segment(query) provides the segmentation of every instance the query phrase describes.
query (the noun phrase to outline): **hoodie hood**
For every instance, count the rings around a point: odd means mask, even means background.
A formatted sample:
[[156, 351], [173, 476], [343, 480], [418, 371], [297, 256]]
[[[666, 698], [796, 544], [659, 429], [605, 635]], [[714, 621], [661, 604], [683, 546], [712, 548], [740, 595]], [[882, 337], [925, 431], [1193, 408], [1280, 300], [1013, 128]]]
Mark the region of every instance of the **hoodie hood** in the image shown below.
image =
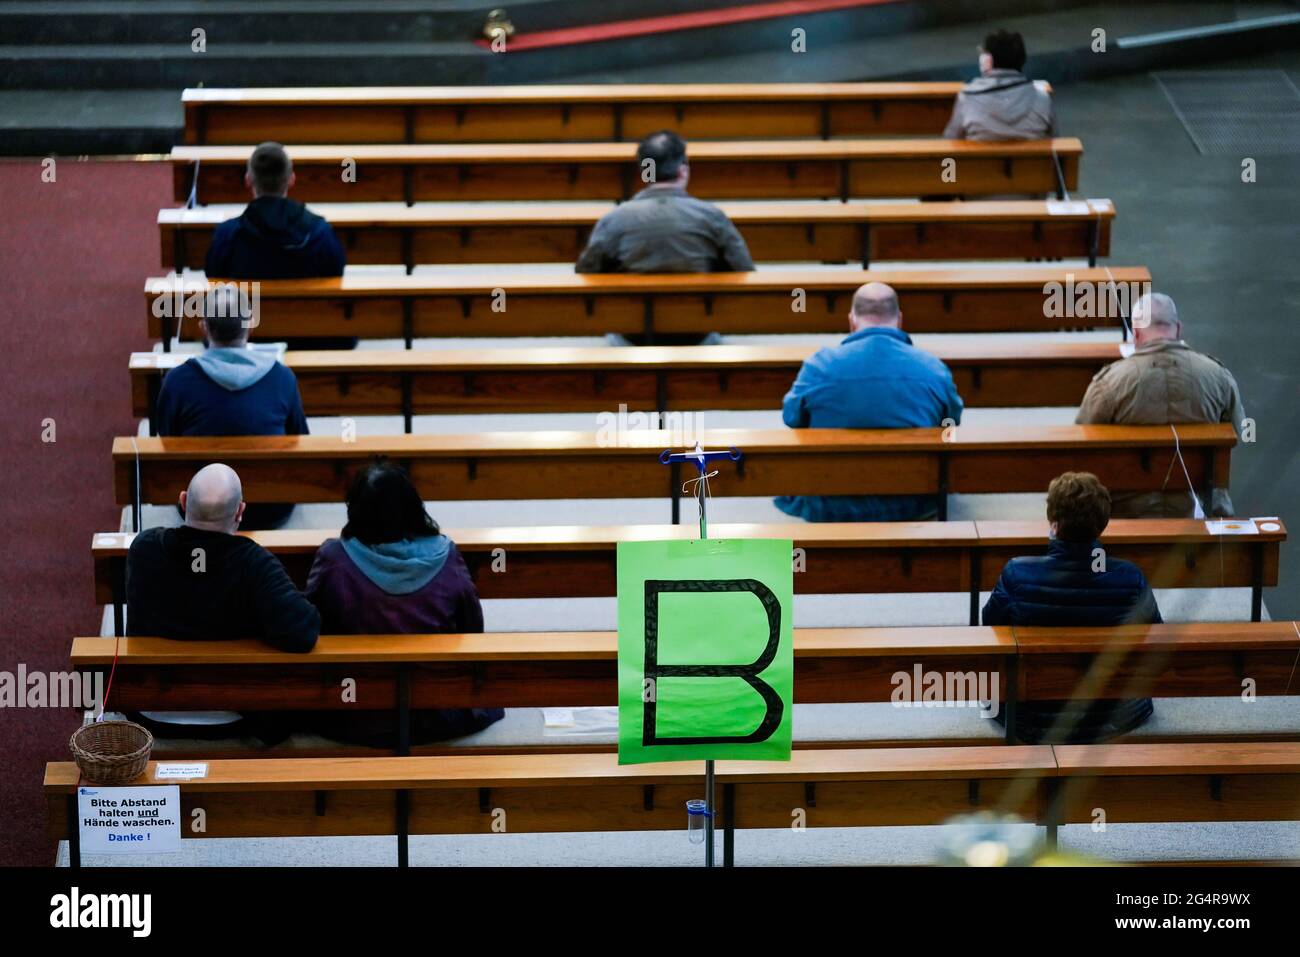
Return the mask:
[[303, 204], [285, 197], [261, 196], [249, 203], [240, 218], [243, 229], [256, 239], [283, 250], [298, 250], [307, 245], [324, 220], [308, 210]]
[[277, 360], [273, 353], [241, 347], [211, 347], [192, 359], [212, 381], [229, 391], [237, 391], [245, 389], [260, 381], [273, 367]]
[[350, 559], [369, 580], [386, 593], [394, 595], [411, 594], [425, 587], [443, 568], [450, 552], [451, 542], [444, 534], [375, 545], [367, 545], [354, 538], [341, 539], [342, 546]]
[[998, 69], [969, 81], [963, 89], [963, 95], [996, 99], [998, 115], [1008, 122], [1014, 123], [1029, 115], [1034, 109], [1038, 101], [1037, 89], [1032, 80], [1018, 70]]

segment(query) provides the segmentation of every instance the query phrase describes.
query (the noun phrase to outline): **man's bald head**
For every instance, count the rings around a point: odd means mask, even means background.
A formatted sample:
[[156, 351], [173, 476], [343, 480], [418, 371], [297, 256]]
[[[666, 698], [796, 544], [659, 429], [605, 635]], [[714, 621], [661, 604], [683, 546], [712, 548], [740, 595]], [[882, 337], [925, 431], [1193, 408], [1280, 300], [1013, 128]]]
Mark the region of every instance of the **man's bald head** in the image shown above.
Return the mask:
[[234, 470], [224, 464], [214, 463], [199, 470], [192, 478], [186, 491], [181, 494], [180, 503], [187, 526], [203, 530], [233, 533], [237, 528], [244, 512], [241, 481]]
[[893, 288], [886, 284], [878, 282], [870, 282], [857, 289], [853, 297], [850, 316], [850, 331], [857, 331], [865, 328], [878, 327], [901, 328], [902, 317], [897, 294]]
[[1135, 302], [1131, 314], [1135, 345], [1140, 346], [1147, 343], [1169, 340], [1177, 340], [1182, 338], [1182, 327], [1174, 301], [1168, 295], [1161, 293], [1146, 293]]

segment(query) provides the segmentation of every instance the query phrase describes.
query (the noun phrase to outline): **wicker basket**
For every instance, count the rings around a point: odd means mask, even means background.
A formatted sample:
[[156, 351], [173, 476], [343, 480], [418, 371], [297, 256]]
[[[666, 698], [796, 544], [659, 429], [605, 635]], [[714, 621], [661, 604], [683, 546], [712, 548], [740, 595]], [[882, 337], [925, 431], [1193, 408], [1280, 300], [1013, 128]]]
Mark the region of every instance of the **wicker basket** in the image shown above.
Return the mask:
[[69, 744], [76, 763], [87, 783], [102, 785], [117, 785], [129, 783], [143, 775], [149, 760], [153, 744], [152, 734], [145, 728], [133, 722], [118, 720], [102, 720], [82, 727], [72, 734]]

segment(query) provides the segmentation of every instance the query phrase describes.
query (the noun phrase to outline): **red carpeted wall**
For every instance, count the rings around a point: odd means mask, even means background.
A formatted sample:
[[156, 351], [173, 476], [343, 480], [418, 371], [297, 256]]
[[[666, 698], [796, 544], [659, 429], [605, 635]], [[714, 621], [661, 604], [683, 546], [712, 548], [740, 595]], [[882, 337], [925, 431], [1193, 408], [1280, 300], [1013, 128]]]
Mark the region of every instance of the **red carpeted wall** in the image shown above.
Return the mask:
[[[93, 531], [118, 528], [120, 511], [112, 504], [111, 438], [133, 431], [126, 360], [132, 350], [147, 349], [142, 292], [145, 277], [160, 273], [156, 214], [161, 205], [169, 205], [170, 168], [161, 162], [87, 161], [57, 159], [52, 183], [43, 181], [40, 161], [0, 162], [0, 207], [4, 212], [0, 240], [0, 449], [4, 449], [0, 505], [4, 547], [0, 570], [0, 671], [66, 671], [70, 638], [77, 634], [98, 634], [100, 618], [94, 603], [89, 547]], [[79, 720], [75, 712], [5, 707], [0, 710], [0, 811], [7, 823], [0, 831], [0, 864], [49, 865], [54, 847], [46, 838], [41, 783], [45, 761], [68, 758], [67, 738]], [[46, 419], [53, 419], [55, 442], [42, 441]]]

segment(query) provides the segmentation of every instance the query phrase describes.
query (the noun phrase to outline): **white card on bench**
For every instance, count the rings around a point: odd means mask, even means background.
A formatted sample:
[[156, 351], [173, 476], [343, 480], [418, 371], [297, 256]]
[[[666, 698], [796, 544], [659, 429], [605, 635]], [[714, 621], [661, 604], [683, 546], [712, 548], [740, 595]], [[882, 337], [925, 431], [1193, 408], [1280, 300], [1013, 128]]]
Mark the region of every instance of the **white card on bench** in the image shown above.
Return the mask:
[[1245, 535], [1258, 534], [1259, 532], [1254, 519], [1235, 519], [1207, 520], [1205, 524], [1207, 532], [1212, 535]]
[[1045, 203], [1049, 215], [1086, 215], [1092, 212], [1087, 201], [1076, 200], [1066, 201], [1049, 200]]

